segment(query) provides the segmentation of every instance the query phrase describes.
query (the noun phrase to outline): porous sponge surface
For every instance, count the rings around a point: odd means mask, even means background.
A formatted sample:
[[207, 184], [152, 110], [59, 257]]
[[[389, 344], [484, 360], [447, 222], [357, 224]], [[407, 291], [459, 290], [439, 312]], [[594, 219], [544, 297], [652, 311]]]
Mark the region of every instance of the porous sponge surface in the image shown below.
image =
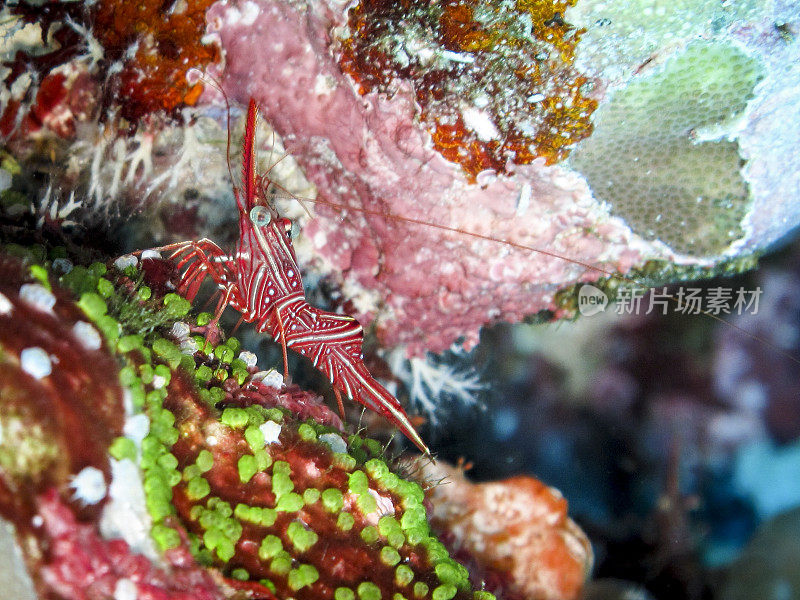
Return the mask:
[[623, 218], [636, 233], [649, 240], [659, 239], [677, 252], [699, 256], [713, 256], [723, 253], [731, 243], [744, 235], [740, 224], [750, 206], [748, 186], [739, 173], [743, 162], [736, 142], [720, 138], [735, 127], [763, 74], [761, 63], [730, 43], [696, 42], [689, 45], [683, 53], [667, 61], [660, 71], [648, 77], [636, 80], [617, 92], [595, 115], [595, 133], [576, 149], [569, 163], [586, 178], [595, 196], [611, 205], [613, 213]]

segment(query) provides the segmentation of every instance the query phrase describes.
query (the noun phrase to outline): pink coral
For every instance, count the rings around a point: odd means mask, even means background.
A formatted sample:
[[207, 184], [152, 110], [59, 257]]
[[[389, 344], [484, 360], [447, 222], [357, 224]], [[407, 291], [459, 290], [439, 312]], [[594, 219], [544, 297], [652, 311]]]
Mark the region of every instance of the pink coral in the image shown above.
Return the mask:
[[623, 225], [592, 203], [587, 185], [576, 173], [538, 161], [526, 166], [509, 165], [510, 177], [483, 172], [472, 185], [459, 166], [446, 160], [432, 148], [429, 135], [419, 124], [413, 91], [403, 84], [391, 98], [373, 92], [360, 97], [337, 64], [329, 42], [331, 28], [344, 18], [323, 3], [311, 3], [304, 14], [285, 2], [216, 3], [207, 13], [210, 31], [218, 36], [226, 56], [225, 87], [233, 98], [244, 103], [252, 95], [280, 134], [285, 135], [287, 148], [299, 158], [319, 193], [316, 217], [303, 231], [330, 264], [353, 288], [371, 290], [371, 304], [357, 304], [362, 317], [377, 317], [382, 342], [389, 345], [405, 344], [412, 355], [426, 350], [441, 351], [462, 335], [469, 346], [476, 341], [479, 325], [499, 319], [516, 320], [552, 305], [554, 291], [582, 279], [596, 279], [600, 274], [587, 266], [465, 235], [386, 217], [388, 212], [567, 255], [581, 262], [623, 272], [642, 259], [643, 248]]

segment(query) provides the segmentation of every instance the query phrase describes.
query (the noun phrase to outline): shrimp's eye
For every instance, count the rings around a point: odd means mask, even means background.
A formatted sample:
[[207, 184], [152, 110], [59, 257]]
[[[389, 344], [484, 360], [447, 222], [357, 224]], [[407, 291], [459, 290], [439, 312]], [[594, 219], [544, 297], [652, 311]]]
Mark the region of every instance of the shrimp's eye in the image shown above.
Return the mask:
[[293, 225], [291, 220], [285, 218], [281, 218], [283, 219], [280, 219], [280, 223], [284, 229], [284, 230], [289, 237], [293, 236], [292, 235], [292, 229]]
[[271, 217], [269, 210], [266, 206], [261, 205], [257, 205], [252, 208], [249, 214], [250, 219], [252, 223], [256, 226], [264, 226], [270, 223]]

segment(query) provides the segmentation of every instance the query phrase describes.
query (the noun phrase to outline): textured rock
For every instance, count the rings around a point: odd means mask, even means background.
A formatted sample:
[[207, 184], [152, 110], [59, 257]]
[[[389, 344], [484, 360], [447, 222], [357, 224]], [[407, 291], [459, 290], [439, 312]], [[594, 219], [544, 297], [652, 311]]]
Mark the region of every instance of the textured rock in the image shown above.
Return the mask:
[[432, 480], [441, 480], [441, 484], [433, 488], [431, 498], [434, 505], [432, 524], [446, 533], [449, 544], [455, 552], [461, 551], [478, 558], [482, 566], [511, 582], [502, 594], [531, 600], [579, 599], [585, 579], [592, 567], [593, 555], [588, 539], [572, 520], [567, 517], [566, 502], [559, 492], [530, 477], [518, 476], [503, 481], [474, 484], [469, 482], [460, 470], [439, 463], [425, 467], [424, 476]]

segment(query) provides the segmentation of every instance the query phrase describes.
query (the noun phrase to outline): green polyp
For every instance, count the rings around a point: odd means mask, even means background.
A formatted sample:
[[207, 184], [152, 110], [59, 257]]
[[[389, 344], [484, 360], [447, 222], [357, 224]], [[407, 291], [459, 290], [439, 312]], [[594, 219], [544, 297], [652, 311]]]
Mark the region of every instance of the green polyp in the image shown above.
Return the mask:
[[398, 586], [403, 587], [407, 586], [413, 581], [414, 577], [414, 573], [412, 569], [407, 565], [398, 565], [395, 571], [395, 582]]
[[383, 455], [384, 450], [379, 441], [369, 438], [364, 438], [364, 444], [371, 454], [375, 457]]
[[429, 537], [422, 542], [428, 554], [428, 558], [431, 563], [435, 564], [449, 559], [449, 554], [443, 544], [437, 539], [433, 537]]
[[172, 317], [177, 318], [185, 316], [191, 308], [191, 304], [189, 301], [174, 293], [169, 293], [164, 296], [163, 303], [167, 313]]
[[[145, 401], [145, 388], [140, 384], [129, 388], [131, 393], [131, 401], [134, 407], [139, 408], [143, 408]], [[138, 377], [136, 381], [140, 381]]]
[[313, 428], [309, 424], [303, 423], [298, 426], [298, 434], [301, 439], [305, 441], [314, 441], [317, 439], [317, 435]]
[[360, 536], [365, 543], [371, 544], [376, 543], [379, 537], [377, 528], [373, 526], [367, 526], [361, 531]]
[[295, 591], [311, 585], [319, 579], [319, 573], [316, 568], [311, 565], [305, 564], [301, 564], [297, 568], [290, 571], [288, 577], [288, 584], [291, 589]]
[[127, 335], [120, 338], [117, 343], [117, 350], [121, 353], [126, 353], [142, 346], [144, 341], [142, 336], [134, 334], [135, 335]]
[[441, 583], [452, 585], [458, 587], [465, 587], [469, 585], [469, 574], [463, 566], [449, 558], [435, 565], [435, 572]]
[[203, 506], [198, 504], [191, 507], [189, 513], [191, 519], [196, 521], [200, 521], [199, 520], [206, 510]]
[[263, 527], [269, 527], [273, 525], [277, 518], [277, 510], [270, 508], [263, 507], [260, 509], [259, 522]]
[[182, 475], [182, 479], [187, 482], [199, 476], [204, 472], [195, 464], [186, 467], [183, 471]]
[[265, 446], [265, 440], [264, 435], [258, 427], [252, 425], [247, 427], [244, 434], [245, 439], [253, 452], [263, 450]]
[[283, 423], [284, 419], [284, 413], [278, 408], [269, 408], [264, 413], [265, 418], [275, 422], [279, 424]]
[[367, 476], [363, 471], [358, 470], [349, 474], [348, 485], [349, 490], [354, 493], [366, 493], [369, 486]]
[[81, 296], [77, 304], [89, 318], [95, 321], [107, 313], [107, 306], [105, 302], [98, 294], [90, 292], [84, 292]]
[[276, 504], [275, 510], [286, 512], [296, 512], [302, 509], [304, 505], [303, 497], [296, 493], [292, 492], [285, 494], [279, 498]]
[[[248, 414], [244, 409], [238, 408], [225, 408], [222, 413], [220, 420], [223, 424], [227, 425], [232, 428], [244, 428], [248, 423]], [[201, 371], [199, 367], [198, 372]]]
[[203, 326], [207, 325], [212, 321], [213, 315], [207, 312], [202, 312], [197, 315], [196, 322], [198, 326]]
[[319, 490], [315, 488], [307, 488], [303, 493], [303, 499], [306, 505], [312, 505], [316, 503], [320, 498], [321, 494]]
[[119, 337], [121, 330], [121, 324], [115, 319], [107, 314], [93, 319], [95, 325], [109, 341], [115, 341]]
[[226, 345], [220, 345], [215, 348], [214, 352], [214, 356], [223, 363], [229, 363], [233, 360], [234, 356], [234, 352], [231, 348]]
[[[213, 375], [212, 369], [206, 365], [201, 365], [196, 369], [195, 374], [195, 378], [199, 381], [197, 382], [206, 383], [210, 381]], [[240, 409], [225, 409], [228, 410], [242, 410]]]
[[322, 492], [321, 496], [323, 505], [326, 510], [331, 513], [339, 512], [343, 508], [344, 502], [343, 495], [340, 490], [333, 488], [328, 488]]
[[206, 472], [210, 470], [213, 466], [214, 462], [213, 454], [207, 449], [203, 449], [199, 453], [195, 463], [201, 472]]
[[428, 585], [423, 582], [417, 582], [414, 584], [413, 593], [416, 598], [424, 598], [428, 593], [429, 589]]
[[345, 587], [337, 587], [334, 593], [334, 600], [354, 600], [355, 594], [352, 589]]
[[176, 457], [168, 452], [161, 455], [157, 460], [157, 464], [163, 469], [170, 471], [176, 469], [178, 465], [178, 461]]
[[97, 283], [96, 288], [99, 295], [104, 298], [110, 298], [114, 293], [114, 287], [111, 281], [100, 276]]
[[450, 600], [456, 595], [457, 591], [456, 586], [448, 584], [443, 584], [435, 588], [432, 594], [433, 600]]
[[222, 382], [228, 379], [229, 375], [228, 371], [224, 368], [221, 367], [216, 369], [213, 373], [213, 378], [218, 382]]
[[155, 375], [160, 377], [164, 379], [164, 384], [168, 385], [171, 380], [171, 372], [170, 368], [166, 365], [162, 364], [157, 364], [154, 369]]
[[152, 348], [154, 353], [170, 364], [173, 368], [177, 367], [180, 363], [182, 355], [180, 348], [171, 342], [163, 338], [157, 338], [152, 344]]
[[243, 409], [247, 412], [248, 418], [248, 425], [255, 427], [260, 427], [266, 420], [265, 414], [267, 409], [259, 405], [252, 405]]
[[424, 526], [417, 526], [410, 528], [406, 530], [406, 534], [407, 540], [409, 544], [414, 545], [420, 544], [428, 538], [430, 534], [429, 528], [427, 524]]
[[238, 369], [234, 368], [232, 371], [231, 375], [236, 381], [239, 386], [243, 385], [248, 378], [249, 374], [246, 370], [242, 369]]
[[151, 530], [151, 536], [159, 548], [162, 552], [180, 546], [180, 535], [175, 529], [159, 524], [155, 524]]
[[402, 547], [406, 540], [405, 535], [400, 531], [391, 531], [386, 537], [389, 544], [395, 548], [399, 548]]
[[278, 537], [270, 534], [265, 537], [260, 546], [258, 551], [258, 555], [261, 560], [264, 561], [271, 559], [278, 555], [283, 549], [282, 543]]
[[381, 481], [383, 486], [386, 490], [394, 492], [397, 488], [400, 480], [400, 477], [394, 473], [388, 471], [383, 477]]
[[351, 513], [343, 512], [338, 515], [337, 520], [337, 526], [340, 530], [347, 531], [351, 530], [353, 528], [355, 520]]
[[356, 494], [356, 505], [363, 514], [369, 514], [375, 512], [377, 509], [377, 502], [369, 491], [364, 491]]
[[356, 459], [348, 454], [335, 452], [333, 454], [333, 465], [345, 471], [351, 471], [356, 468], [357, 463]]
[[395, 532], [402, 533], [400, 523], [393, 517], [389, 515], [379, 518], [378, 526], [378, 530], [381, 536], [388, 537], [391, 533]]
[[490, 592], [486, 591], [473, 591], [473, 600], [496, 600], [496, 596]]
[[235, 353], [239, 351], [241, 347], [240, 341], [235, 337], [231, 337], [226, 340], [225, 345], [231, 349]]
[[375, 480], [379, 482], [382, 482], [386, 476], [391, 472], [385, 462], [376, 458], [367, 461], [364, 466], [367, 473]]
[[51, 290], [51, 286], [49, 281], [47, 269], [43, 266], [39, 264], [32, 264], [29, 269], [30, 273], [34, 278], [38, 280], [40, 284], [46, 288], [46, 289]]
[[294, 485], [290, 477], [290, 465], [284, 461], [276, 461], [273, 466], [272, 485], [272, 490], [276, 497], [279, 497], [290, 492], [294, 489]]
[[379, 587], [375, 584], [371, 582], [363, 582], [358, 585], [357, 592], [359, 600], [381, 600], [381, 592]]
[[202, 499], [210, 493], [210, 485], [207, 480], [199, 476], [189, 480], [187, 484], [187, 494], [191, 499], [196, 501]]
[[261, 579], [260, 578], [259, 583], [265, 587], [270, 590], [270, 591], [273, 595], [276, 593], [277, 589], [274, 583], [271, 581], [267, 579]]
[[257, 507], [251, 507], [245, 504], [240, 503], [236, 505], [234, 511], [234, 515], [237, 519], [246, 521], [257, 522], [260, 512]]
[[286, 551], [282, 551], [270, 562], [270, 570], [279, 575], [287, 575], [291, 569], [292, 562], [292, 558]]
[[407, 509], [415, 505], [420, 505], [424, 500], [424, 492], [418, 484], [407, 480], [400, 479], [395, 492], [402, 498], [403, 506]]
[[135, 443], [127, 437], [119, 437], [114, 440], [109, 448], [109, 454], [117, 460], [129, 459], [134, 460], [136, 459], [137, 451]]
[[380, 559], [382, 563], [388, 566], [395, 566], [400, 562], [401, 558], [398, 552], [394, 547], [386, 546], [381, 549], [380, 554]]
[[150, 287], [145, 286], [141, 286], [137, 291], [137, 299], [144, 301], [149, 300], [152, 294]]
[[247, 483], [258, 471], [258, 467], [254, 455], [243, 455], [238, 461], [237, 465], [239, 478], [242, 483]]
[[405, 510], [400, 520], [400, 525], [403, 530], [408, 530], [414, 528], [427, 526], [427, 515], [424, 506], [420, 505], [414, 505]]
[[393, 596], [393, 600], [408, 600], [407, 598], [398, 592], [395, 592]]
[[120, 369], [119, 374], [119, 380], [121, 384], [126, 387], [129, 387], [140, 383], [136, 371], [133, 366], [129, 365]]
[[141, 379], [144, 384], [148, 385], [152, 384], [153, 379], [154, 375], [154, 370], [151, 364], [147, 363], [140, 365], [139, 370]]
[[247, 570], [242, 568], [237, 568], [232, 571], [230, 576], [234, 579], [242, 581], [246, 581], [249, 580], [249, 574]]
[[299, 521], [293, 521], [288, 526], [286, 532], [289, 539], [298, 552], [305, 552], [311, 548], [318, 540], [318, 536], [314, 531], [307, 529]]
[[254, 452], [254, 454], [259, 471], [263, 471], [270, 467], [272, 463], [272, 459], [268, 451], [262, 448], [262, 449]]
[[225, 392], [222, 388], [218, 387], [210, 387], [209, 392], [211, 398], [211, 402], [215, 404], [221, 402], [225, 399]]

